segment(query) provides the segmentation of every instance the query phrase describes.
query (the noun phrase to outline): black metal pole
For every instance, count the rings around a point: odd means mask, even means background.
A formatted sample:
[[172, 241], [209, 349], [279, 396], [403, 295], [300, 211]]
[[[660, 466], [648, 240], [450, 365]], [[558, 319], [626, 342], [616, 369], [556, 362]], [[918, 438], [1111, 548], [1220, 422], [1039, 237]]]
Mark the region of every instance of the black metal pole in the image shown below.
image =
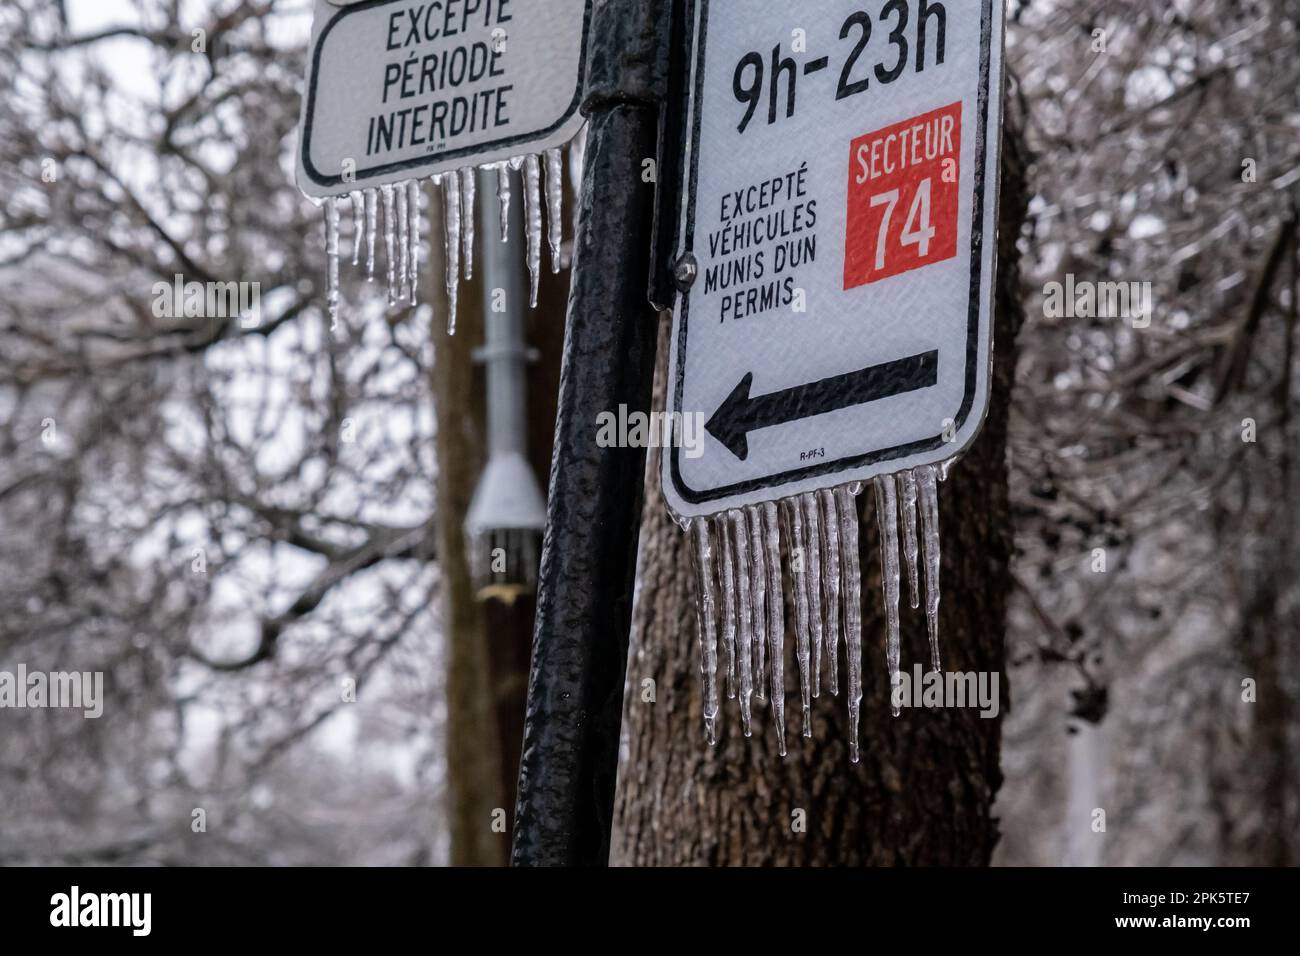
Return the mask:
[[661, 109], [666, 93], [673, 0], [596, 0], [592, 16], [584, 113], [590, 122], [564, 349], [520, 775], [512, 863], [522, 866], [603, 865], [607, 863], [646, 450], [596, 446], [600, 413], [650, 411], [657, 319], [648, 298], [656, 185], [644, 180], [645, 160], [656, 158]]

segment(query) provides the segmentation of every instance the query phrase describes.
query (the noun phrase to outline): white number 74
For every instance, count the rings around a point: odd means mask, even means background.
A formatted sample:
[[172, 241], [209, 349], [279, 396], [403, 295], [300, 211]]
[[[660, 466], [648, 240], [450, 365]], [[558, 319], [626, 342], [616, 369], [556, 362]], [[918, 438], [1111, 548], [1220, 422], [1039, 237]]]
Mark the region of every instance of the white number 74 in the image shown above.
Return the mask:
[[[918, 254], [923, 258], [929, 254], [929, 246], [937, 231], [931, 223], [931, 181], [928, 177], [920, 183], [900, 239], [901, 246], [918, 245]], [[869, 206], [873, 209], [883, 206], [887, 207], [881, 222], [876, 253], [875, 271], [883, 271], [886, 266], [886, 246], [891, 220], [900, 198], [899, 190], [895, 189], [872, 196]]]

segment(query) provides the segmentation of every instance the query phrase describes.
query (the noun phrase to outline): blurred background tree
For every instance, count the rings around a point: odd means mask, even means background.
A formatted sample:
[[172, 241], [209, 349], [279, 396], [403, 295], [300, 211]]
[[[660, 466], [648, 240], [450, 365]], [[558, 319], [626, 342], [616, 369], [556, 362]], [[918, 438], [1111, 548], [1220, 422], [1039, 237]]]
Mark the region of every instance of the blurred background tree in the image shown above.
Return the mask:
[[[293, 186], [292, 161], [310, 4], [260, 2], [14, 3], [0, 11], [0, 69], [12, 80], [0, 106], [0, 271], [4, 284], [0, 378], [0, 659], [8, 666], [105, 670], [110, 699], [98, 723], [51, 711], [5, 711], [0, 746], [0, 861], [503, 863], [507, 836], [490, 834], [491, 812], [513, 800], [500, 773], [476, 778], [477, 767], [501, 763], [495, 711], [468, 689], [520, 682], [510, 671], [468, 672], [457, 648], [486, 641], [483, 621], [447, 653], [438, 616], [465, 583], [438, 574], [433, 357], [443, 319], [429, 307], [386, 309], [381, 294], [349, 273], [341, 329], [331, 334], [324, 312], [322, 215]], [[187, 281], [257, 283], [262, 304], [258, 322], [158, 317], [152, 287], [179, 274]], [[531, 621], [496, 639], [522, 673]], [[546, 320], [562, 330], [563, 277], [545, 284]], [[474, 345], [476, 300], [469, 290], [462, 341]], [[192, 836], [192, 809], [207, 809], [207, 836]], [[473, 760], [448, 760], [447, 732]], [[463, 514], [441, 522], [457, 538]]]
[[[110, 698], [98, 722], [55, 710], [0, 712], [0, 862], [491, 863], [505, 856], [487, 830], [493, 808], [510, 809], [510, 730], [528, 611], [503, 626], [469, 603], [446, 548], [464, 516], [438, 504], [463, 498], [475, 467], [460, 461], [458, 484], [436, 460], [458, 447], [433, 414], [437, 395], [474, 394], [477, 371], [449, 380], [479, 330], [446, 344], [434, 254], [423, 307], [392, 309], [348, 268], [341, 330], [327, 329], [322, 216], [293, 186], [292, 161], [311, 5], [304, 0], [9, 0], [0, 14], [0, 402], [0, 668], [104, 670]], [[1295, 0], [1009, 0], [1009, 97], [1024, 126], [1028, 216], [1019, 237], [1021, 329], [1007, 431], [1011, 595], [1006, 640], [1010, 687], [1000, 758], [983, 750], [977, 811], [997, 794], [998, 863], [1287, 863], [1297, 851], [1295, 352], [1300, 166], [1300, 4]], [[669, 818], [680, 801], [736, 800], [761, 772], [790, 777], [819, 762], [795, 740], [786, 769], [756, 741], [708, 755], [694, 719], [674, 748], [717, 769], [684, 792], [650, 785], [622, 795], [631, 810]], [[1079, 280], [1151, 282], [1154, 307], [1148, 329], [1117, 319], [1050, 318], [1043, 287], [1072, 274]], [[260, 282], [259, 323], [158, 318], [152, 288], [180, 273], [189, 281]], [[661, 628], [667, 673], [694, 674], [689, 589], [645, 576], [670, 594], [635, 639]], [[544, 286], [534, 393], [553, 396], [564, 280]], [[928, 846], [967, 840], [920, 794], [906, 807]], [[996, 661], [1000, 648], [961, 645], [963, 607], [947, 594], [948, 658]], [[656, 772], [653, 747], [621, 769], [625, 786]], [[695, 681], [682, 678], [667, 685], [686, 711], [699, 707]], [[535, 468], [548, 457], [544, 402], [537, 402]], [[944, 518], [953, 529], [968, 501], [950, 493]], [[984, 854], [997, 833], [990, 818], [972, 843]], [[708, 859], [707, 852], [664, 845], [671, 857]], [[1107, 834], [1091, 832], [1095, 808], [1107, 810]], [[829, 721], [820, 740], [833, 751], [841, 734]], [[206, 809], [206, 835], [192, 833], [194, 809]], [[868, 629], [864, 660], [874, 662], [878, 631]], [[837, 760], [812, 782], [848, 772]]]

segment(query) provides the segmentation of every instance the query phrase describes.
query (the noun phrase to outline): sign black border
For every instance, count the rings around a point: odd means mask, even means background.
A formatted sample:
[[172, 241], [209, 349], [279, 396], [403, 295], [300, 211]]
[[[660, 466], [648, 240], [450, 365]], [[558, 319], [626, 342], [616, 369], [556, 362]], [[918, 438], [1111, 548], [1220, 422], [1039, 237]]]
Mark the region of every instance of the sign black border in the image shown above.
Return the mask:
[[[978, 384], [984, 217], [987, 171], [989, 101], [993, 79], [991, 70], [994, 3], [1002, 0], [985, 0], [981, 28], [980, 86], [978, 100], [980, 117], [977, 133], [975, 186], [971, 246], [971, 264], [965, 395], [955, 420], [955, 430], [959, 432], [971, 414]], [[680, 449], [675, 442], [668, 452], [673, 487], [686, 503], [700, 504], [887, 461], [910, 457], [939, 447], [946, 443], [942, 433], [931, 438], [762, 478], [756, 478], [700, 493], [686, 487], [680, 472]], [[698, 45], [695, 62], [695, 88], [693, 98], [691, 164], [686, 210], [686, 232], [683, 253], [694, 251], [695, 202], [698, 180], [698, 169], [709, 0], [696, 0], [700, 8]], [[680, 325], [677, 345], [674, 410], [681, 412], [689, 312], [689, 293], [680, 295]], [[996, 277], [996, 241], [993, 252], [993, 272]], [[990, 321], [990, 350], [992, 346], [992, 330]]]
[[[586, 0], [585, 4], [582, 39], [574, 97], [563, 116], [549, 127], [489, 142], [424, 156], [358, 171], [356, 179], [380, 177], [421, 166], [452, 160], [472, 154], [491, 151], [549, 135], [564, 125], [578, 110], [582, 101], [593, 0]], [[299, 146], [302, 169], [313, 183], [326, 189], [344, 184], [343, 175], [323, 176], [310, 160], [310, 146], [313, 127], [320, 57], [326, 39], [331, 31], [344, 17], [379, 6], [405, 0], [369, 0], [342, 9], [329, 21], [316, 38], [312, 52], [301, 140]]]

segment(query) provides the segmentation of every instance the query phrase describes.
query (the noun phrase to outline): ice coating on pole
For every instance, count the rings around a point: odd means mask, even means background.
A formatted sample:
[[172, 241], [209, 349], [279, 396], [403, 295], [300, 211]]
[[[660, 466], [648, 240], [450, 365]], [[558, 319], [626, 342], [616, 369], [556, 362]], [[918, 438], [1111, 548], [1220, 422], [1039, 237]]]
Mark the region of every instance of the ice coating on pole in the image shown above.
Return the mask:
[[541, 265], [542, 219], [540, 173], [539, 157], [530, 154], [523, 159], [523, 198], [525, 210], [527, 249], [527, 266], [530, 277], [530, 307], [537, 308]]
[[[890, 679], [889, 684], [892, 704], [893, 690], [899, 683], [900, 633], [899, 602], [900, 578], [897, 518], [897, 495], [894, 475], [882, 475], [875, 479], [876, 508], [881, 550], [882, 583], [887, 625], [887, 663]], [[895, 705], [893, 709], [894, 716], [898, 716], [900, 711]]]
[[460, 244], [461, 220], [460, 193], [456, 175], [448, 174], [443, 180], [443, 198], [444, 202], [446, 287], [449, 311], [448, 320], [448, 335], [455, 335], [457, 317], [457, 298], [460, 270]]
[[352, 206], [353, 218], [353, 233], [354, 243], [352, 261], [354, 267], [359, 264], [364, 235], [365, 207], [365, 198], [361, 191], [354, 190], [348, 194]]
[[726, 692], [729, 699], [736, 699], [736, 592], [734, 562], [727, 518], [724, 514], [717, 516], [716, 532], [720, 543], [721, 557], [719, 568], [719, 590], [722, 612], [721, 642], [726, 656]]
[[387, 261], [388, 302], [390, 306], [396, 303], [396, 259], [395, 244], [396, 240], [395, 219], [395, 200], [394, 189], [392, 185], [381, 185], [380, 190], [383, 207], [385, 249]]
[[545, 151], [545, 183], [548, 226], [548, 241], [553, 273], [558, 274], [561, 270], [563, 187], [563, 170], [562, 151], [556, 147]]
[[738, 685], [742, 730], [745, 737], [752, 736], [751, 726], [753, 687], [752, 653], [753, 633], [751, 590], [749, 584], [751, 580], [750, 544], [745, 512], [733, 509], [728, 516], [732, 536], [729, 554], [733, 559], [736, 575], [737, 621], [736, 646]]
[[462, 248], [466, 280], [472, 280], [474, 272], [474, 261], [476, 186], [476, 169], [472, 167], [465, 167], [459, 170], [459, 184], [461, 196], [462, 236]]
[[378, 221], [378, 194], [374, 187], [366, 190], [364, 195], [365, 200], [366, 236], [367, 259], [366, 264], [368, 281], [373, 281], [375, 268]]
[[927, 625], [933, 670], [941, 671], [938, 630], [938, 614], [940, 599], [940, 536], [937, 483], [938, 471], [933, 465], [915, 469], [919, 490], [925, 570], [926, 608]]
[[340, 291], [339, 268], [339, 238], [340, 216], [337, 199], [329, 198], [326, 202], [326, 248], [328, 261], [327, 284], [327, 306], [331, 329], [335, 327], [339, 313]]
[[766, 613], [767, 565], [767, 553], [763, 537], [763, 521], [757, 506], [749, 506], [745, 509], [749, 535], [751, 574], [751, 601], [752, 613], [754, 680], [755, 698], [762, 704], [767, 697], [764, 685], [766, 670], [767, 619]]
[[904, 470], [899, 476], [901, 487], [901, 506], [903, 522], [903, 549], [908, 573], [910, 605], [913, 609], [918, 608], [920, 603], [918, 576], [918, 565], [917, 508], [918, 494], [916, 478], [911, 470]]
[[798, 499], [786, 499], [782, 503], [787, 529], [787, 538], [793, 551], [791, 563], [792, 585], [796, 603], [796, 655], [800, 676], [800, 685], [803, 719], [803, 736], [811, 738], [811, 699], [812, 693], [810, 669], [810, 635], [806, 556], [807, 552], [804, 533], [802, 511]]
[[822, 532], [823, 552], [822, 565], [823, 587], [823, 606], [825, 621], [826, 663], [832, 694], [839, 696], [839, 671], [838, 650], [840, 634], [841, 560], [840, 549], [840, 526], [837, 503], [834, 494], [831, 490], [822, 490], [817, 496], [822, 512]]
[[418, 300], [418, 289], [419, 259], [421, 248], [421, 188], [418, 181], [412, 180], [406, 184], [408, 194], [409, 236], [410, 251], [409, 258], [409, 270], [410, 304], [415, 305]]
[[714, 581], [713, 552], [708, 518], [698, 518], [691, 523], [692, 550], [697, 582], [697, 631], [701, 649], [701, 671], [704, 690], [704, 717], [706, 737], [710, 745], [716, 744], [716, 723], [720, 705], [717, 684], [717, 674], [716, 591]]
[[503, 243], [509, 243], [509, 215], [511, 199], [510, 164], [503, 162], [496, 167], [497, 175], [497, 194], [499, 210], [500, 238]]
[[581, 184], [585, 162], [585, 156], [587, 136], [587, 128], [585, 124], [575, 136], [569, 147], [568, 170], [573, 200], [571, 204], [571, 231], [575, 239], [575, 247], [581, 210]]
[[837, 488], [834, 492], [839, 514], [842, 582], [845, 613], [844, 618], [845, 650], [847, 660], [850, 743], [850, 758], [853, 763], [859, 762], [859, 742], [858, 738], [862, 695], [861, 600], [861, 581], [859, 551], [859, 527], [854, 493], [846, 488]]
[[817, 498], [813, 493], [801, 495], [799, 502], [804, 518], [806, 583], [813, 655], [812, 697], [819, 697], [821, 686], [821, 665], [825, 642], [825, 633], [823, 624], [822, 579], [822, 548], [821, 523]]
[[781, 567], [780, 538], [776, 503], [766, 502], [762, 504], [763, 545], [766, 549], [767, 593], [767, 633], [769, 644], [770, 701], [778, 738], [779, 752], [783, 758], [786, 754], [784, 655], [784, 629], [785, 619]]
[[407, 292], [411, 249], [409, 231], [408, 193], [403, 183], [395, 186], [398, 254], [398, 273], [397, 298], [406, 298]]

